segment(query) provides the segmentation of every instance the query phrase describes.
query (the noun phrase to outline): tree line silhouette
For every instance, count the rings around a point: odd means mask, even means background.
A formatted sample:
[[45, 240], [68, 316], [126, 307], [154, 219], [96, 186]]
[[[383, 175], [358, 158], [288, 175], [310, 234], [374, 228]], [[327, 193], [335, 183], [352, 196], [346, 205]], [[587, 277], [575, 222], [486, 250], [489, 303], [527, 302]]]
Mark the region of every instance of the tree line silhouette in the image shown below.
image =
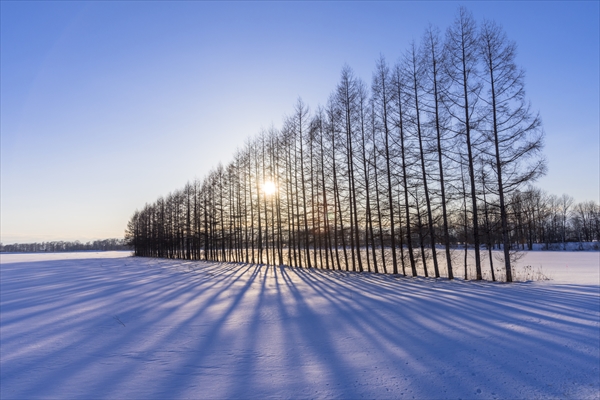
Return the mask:
[[104, 251], [127, 250], [131, 250], [130, 245], [123, 239], [114, 239], [109, 239], [90, 241], [83, 243], [79, 241], [69, 242], [71, 241], [57, 241], [26, 243], [17, 243], [4, 245], [0, 242], [0, 252], [60, 252], [83, 251]]
[[[557, 219], [558, 201], [529, 185], [546, 171], [541, 120], [525, 98], [524, 72], [516, 63], [516, 46], [496, 23], [484, 20], [479, 26], [468, 11], [462, 7], [444, 36], [437, 27], [429, 26], [419, 43], [413, 42], [397, 64], [390, 65], [382, 55], [377, 61], [370, 86], [355, 75], [350, 67], [343, 67], [340, 80], [325, 105], [312, 111], [300, 98], [280, 129], [273, 127], [248, 140], [227, 165], [218, 165], [205, 176], [135, 212], [128, 224], [125, 237], [139, 256], [239, 262], [454, 278], [464, 252], [460, 274], [467, 278], [512, 281], [511, 250], [536, 243], [564, 243], [572, 238], [567, 233], [566, 204]], [[598, 240], [598, 206], [594, 203], [584, 212], [585, 240]], [[492, 248], [502, 249], [499, 269], [494, 270]], [[474, 255], [474, 271], [468, 266], [467, 253]], [[489, 268], [481, 263], [487, 257]]]

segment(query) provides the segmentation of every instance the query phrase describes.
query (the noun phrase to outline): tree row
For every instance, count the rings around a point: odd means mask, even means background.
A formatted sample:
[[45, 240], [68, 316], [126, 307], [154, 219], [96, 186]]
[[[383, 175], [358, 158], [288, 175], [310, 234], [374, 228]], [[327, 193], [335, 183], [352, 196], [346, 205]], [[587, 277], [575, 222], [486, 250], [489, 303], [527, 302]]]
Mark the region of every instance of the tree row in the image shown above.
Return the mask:
[[85, 243], [78, 241], [71, 242], [65, 241], [57, 241], [26, 243], [17, 243], [4, 245], [0, 242], [0, 252], [58, 252], [81, 251], [115, 251], [130, 250], [131, 248], [124, 239], [106, 239], [102, 240], [96, 240], [92, 242], [89, 241]]
[[[511, 250], [523, 242], [555, 240], [548, 234], [524, 234], [524, 212], [519, 208], [530, 184], [545, 172], [542, 122], [525, 98], [524, 73], [516, 63], [516, 46], [494, 22], [486, 21], [478, 25], [468, 11], [462, 8], [444, 35], [436, 27], [428, 27], [419, 43], [412, 43], [397, 63], [389, 64], [382, 55], [377, 62], [369, 85], [355, 75], [349, 66], [343, 67], [340, 79], [326, 103], [311, 111], [300, 98], [280, 128], [272, 127], [246, 142], [228, 165], [218, 165], [207, 176], [134, 212], [125, 233], [136, 255], [253, 263], [453, 278], [457, 270], [466, 278], [512, 281]], [[503, 250], [495, 270], [491, 248]], [[462, 261], [456, 246], [464, 248], [464, 271], [457, 265]], [[545, 225], [538, 211], [535, 223]], [[490, 265], [482, 266], [486, 256]]]

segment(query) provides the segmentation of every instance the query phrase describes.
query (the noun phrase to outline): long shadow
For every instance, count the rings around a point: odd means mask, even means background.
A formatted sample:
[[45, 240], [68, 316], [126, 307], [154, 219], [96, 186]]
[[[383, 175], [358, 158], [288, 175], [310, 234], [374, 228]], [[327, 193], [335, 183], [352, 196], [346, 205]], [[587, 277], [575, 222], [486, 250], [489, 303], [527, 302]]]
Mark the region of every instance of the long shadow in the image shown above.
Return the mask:
[[[450, 296], [442, 296], [427, 289], [422, 284], [416, 285], [409, 283], [396, 288], [405, 290], [400, 294], [381, 287], [380, 281], [374, 287], [370, 281], [382, 279], [366, 276], [360, 280], [360, 287], [356, 292], [356, 301], [349, 304], [347, 296], [339, 300], [340, 296], [330, 296], [330, 302], [342, 301], [338, 308], [341, 312], [351, 304], [360, 321], [349, 319], [357, 327], [375, 327], [375, 337], [389, 340], [384, 347], [403, 345], [407, 338], [411, 345], [410, 350], [415, 358], [429, 355], [432, 360], [439, 359], [439, 347], [432, 354], [428, 349], [444, 342], [444, 332], [461, 331], [472, 332], [471, 336], [489, 342], [497, 339], [503, 341], [491, 347], [501, 351], [518, 351], [529, 346], [542, 350], [536, 359], [544, 358], [546, 362], [558, 366], [557, 361], [576, 357], [579, 364], [598, 367], [598, 344], [594, 339], [598, 334], [598, 298], [593, 296], [597, 291], [596, 287], [575, 288], [569, 297], [553, 288], [534, 288], [516, 285], [507, 290], [508, 286], [488, 284], [471, 285], [458, 282], [439, 283], [430, 287], [451, 286]], [[343, 285], [352, 290], [357, 287], [353, 283], [359, 281], [311, 279], [312, 274], [298, 269], [299, 274], [322, 295], [343, 291]], [[394, 324], [379, 314], [377, 307], [385, 303], [374, 301], [377, 297], [390, 300], [384, 304], [395, 305], [395, 309], [386, 310], [396, 315], [401, 324]], [[564, 311], [556, 313], [556, 309], [533, 307], [526, 302], [540, 298], [552, 304], [564, 302]], [[573, 354], [573, 348], [563, 350], [563, 342], [587, 343], [587, 350], [595, 348], [596, 352]], [[436, 337], [421, 340], [431, 325], [435, 327], [434, 331]], [[403, 333], [389, 336], [381, 333], [391, 331]], [[476, 352], [476, 346], [462, 343]], [[489, 325], [494, 319], [502, 323]], [[331, 285], [337, 288], [333, 291], [329, 290]], [[365, 292], [373, 295], [365, 298]], [[514, 379], [518, 382], [520, 377], [515, 375]], [[513, 330], [510, 326], [524, 329]], [[503, 393], [499, 387], [496, 393]], [[555, 324], [549, 329], [547, 324]], [[414, 346], [419, 342], [423, 346]], [[442, 370], [444, 366], [440, 365], [438, 369]], [[546, 334], [552, 339], [545, 339]]]
[[[20, 298], [10, 300], [11, 282], [4, 273], [2, 281], [2, 332], [3, 366], [14, 357], [3, 351], [23, 334], [23, 329], [12, 334], [12, 327], [32, 326], [35, 331], [26, 333], [39, 343], [52, 343], [57, 350], [45, 349], [42, 357], [36, 357], [36, 364], [47, 365], [59, 360], [75, 358], [76, 362], [69, 362], [69, 369], [78, 372], [90, 367], [92, 359], [107, 354], [118, 354], [120, 347], [127, 347], [128, 340], [118, 333], [111, 339], [104, 339], [101, 346], [93, 346], [95, 334], [101, 334], [108, 326], [98, 326], [97, 319], [103, 307], [110, 314], [104, 317], [110, 322], [113, 313], [117, 312], [128, 326], [130, 335], [151, 336], [154, 329], [165, 321], [172, 310], [164, 304], [181, 302], [181, 296], [200, 295], [203, 291], [197, 289], [202, 286], [213, 287], [221, 282], [223, 286], [220, 290], [209, 292], [213, 295], [206, 301], [204, 308], [208, 307], [238, 279], [235, 274], [228, 275], [221, 264], [216, 274], [212, 274], [209, 279], [191, 279], [187, 276], [171, 273], [171, 279], [156, 287], [156, 278], [163, 272], [154, 270], [128, 272], [118, 268], [119, 272], [112, 271], [104, 280], [86, 270], [84, 276], [64, 275], [61, 283], [48, 283], [46, 272], [43, 277], [46, 281], [46, 291], [34, 286], [31, 291], [25, 291]], [[38, 379], [19, 397], [30, 397], [65, 384], [72, 378], [61, 369], [46, 373], [45, 379]], [[120, 368], [111, 373], [104, 372], [94, 392], [100, 395], [109, 388], [127, 380], [130, 374]], [[3, 382], [12, 377], [27, 374], [32, 368], [32, 363], [20, 362], [21, 366], [13, 366], [2, 369]], [[144, 315], [143, 325], [136, 327], [127, 320], [127, 313]], [[69, 349], [83, 349], [89, 352], [90, 357], [65, 356]], [[63, 272], [74, 270], [78, 267], [62, 260], [57, 269]], [[133, 304], [129, 309], [119, 307], [109, 300], [118, 292], [118, 303]], [[43, 307], [45, 303], [52, 305], [40, 311], [27, 313], [27, 310]], [[81, 316], [81, 310], [90, 314], [92, 319]], [[15, 355], [22, 353], [16, 343]], [[3, 265], [3, 272], [10, 269], [10, 265]], [[21, 312], [12, 315], [12, 310]], [[52, 266], [43, 265], [46, 270]], [[203, 307], [196, 311], [202, 313]], [[210, 265], [204, 269], [210, 270]]]
[[[295, 268], [133, 257], [129, 258], [44, 261], [21, 264], [2, 264], [0, 286], [1, 398], [67, 397], [72, 398], [259, 398], [270, 397], [399, 398], [449, 398], [580, 397], [600, 388], [600, 308], [598, 286], [482, 283]], [[575, 369], [563, 372], [564, 364]]]

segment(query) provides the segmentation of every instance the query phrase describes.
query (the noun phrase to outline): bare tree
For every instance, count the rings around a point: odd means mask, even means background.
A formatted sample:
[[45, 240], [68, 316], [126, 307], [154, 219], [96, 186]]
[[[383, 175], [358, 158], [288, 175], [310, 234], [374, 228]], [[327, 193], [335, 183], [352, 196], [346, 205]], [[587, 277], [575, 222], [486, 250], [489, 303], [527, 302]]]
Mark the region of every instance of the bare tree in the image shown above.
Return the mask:
[[[406, 70], [408, 77], [407, 81], [411, 90], [410, 97], [412, 101], [414, 109], [414, 124], [418, 141], [419, 151], [419, 156], [421, 167], [421, 182], [423, 187], [427, 216], [427, 225], [434, 268], [435, 277], [440, 277], [437, 257], [435, 245], [436, 242], [431, 202], [428, 183], [427, 168], [426, 164], [429, 164], [424, 147], [424, 143], [427, 139], [424, 128], [421, 122], [422, 105], [423, 99], [422, 97], [424, 80], [425, 66], [419, 54], [415, 43], [413, 42], [405, 58]], [[425, 253], [422, 249], [423, 264], [426, 272], [426, 266]]]
[[452, 84], [447, 93], [446, 97], [448, 108], [455, 122], [454, 130], [464, 137], [469, 179], [472, 214], [473, 240], [475, 255], [476, 279], [481, 281], [482, 277], [480, 255], [480, 245], [476, 186], [474, 165], [476, 154], [474, 153], [476, 141], [474, 135], [478, 127], [477, 112], [477, 105], [482, 87], [481, 81], [477, 76], [477, 69], [480, 59], [479, 45], [476, 24], [472, 16], [465, 8], [461, 7], [453, 25], [447, 30], [445, 50], [447, 54], [445, 65], [446, 72]]
[[484, 132], [490, 146], [484, 146], [486, 154], [495, 160], [493, 169], [497, 179], [497, 190], [499, 201], [504, 252], [504, 258], [507, 280], [512, 281], [509, 251], [510, 248], [505, 196], [537, 178], [545, 172], [545, 162], [540, 153], [543, 145], [543, 134], [540, 117], [531, 113], [530, 107], [525, 101], [524, 72], [517, 67], [515, 62], [516, 52], [516, 44], [508, 40], [504, 32], [493, 22], [485, 21], [480, 34], [480, 50], [485, 68], [485, 77], [488, 91], [482, 96], [485, 105], [483, 114]]
[[428, 110], [430, 123], [435, 131], [435, 147], [437, 154], [439, 182], [440, 201], [442, 209], [443, 232], [448, 278], [453, 280], [452, 263], [450, 245], [446, 189], [443, 156], [445, 150], [443, 146], [446, 121], [442, 114], [442, 94], [445, 89], [444, 77], [440, 70], [440, 66], [443, 62], [442, 56], [442, 52], [438, 30], [430, 26], [426, 32], [423, 41], [423, 62], [425, 65], [425, 73], [423, 78], [426, 92], [431, 101], [425, 103]]
[[354, 147], [356, 147], [355, 140], [355, 127], [358, 117], [358, 83], [350, 67], [346, 66], [342, 70], [340, 82], [337, 87], [335, 93], [336, 106], [339, 108], [340, 124], [340, 131], [344, 133], [345, 139], [346, 167], [346, 172], [348, 184], [348, 189], [350, 222], [349, 226], [352, 266], [352, 270], [356, 272], [356, 264], [358, 261], [358, 271], [363, 271], [359, 242], [359, 233], [355, 171]]
[[[417, 276], [416, 264], [414, 255], [413, 246], [410, 212], [409, 191], [409, 184], [408, 182], [410, 174], [408, 164], [409, 150], [406, 126], [408, 117], [405, 110], [405, 100], [408, 88], [405, 77], [400, 66], [398, 65], [394, 68], [393, 83], [393, 99], [395, 107], [395, 123], [397, 130], [400, 150], [399, 154], [400, 162], [400, 178], [402, 182], [402, 187], [404, 195], [404, 202], [407, 243], [412, 276]], [[389, 201], [392, 202], [391, 191]]]

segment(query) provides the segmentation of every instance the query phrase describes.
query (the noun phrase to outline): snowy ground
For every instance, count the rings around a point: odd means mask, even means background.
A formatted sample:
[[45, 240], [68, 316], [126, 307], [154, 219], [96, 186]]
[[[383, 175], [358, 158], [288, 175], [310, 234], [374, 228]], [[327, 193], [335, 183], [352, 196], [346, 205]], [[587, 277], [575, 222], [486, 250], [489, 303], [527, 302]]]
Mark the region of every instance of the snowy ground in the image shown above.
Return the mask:
[[28, 398], [305, 398], [486, 399], [549, 398], [598, 399], [600, 391], [600, 318], [599, 253], [529, 253], [525, 265], [543, 264], [544, 273], [555, 277], [554, 281], [508, 284], [453, 281], [240, 265], [133, 258], [124, 253], [17, 254], [0, 256], [0, 398]]

